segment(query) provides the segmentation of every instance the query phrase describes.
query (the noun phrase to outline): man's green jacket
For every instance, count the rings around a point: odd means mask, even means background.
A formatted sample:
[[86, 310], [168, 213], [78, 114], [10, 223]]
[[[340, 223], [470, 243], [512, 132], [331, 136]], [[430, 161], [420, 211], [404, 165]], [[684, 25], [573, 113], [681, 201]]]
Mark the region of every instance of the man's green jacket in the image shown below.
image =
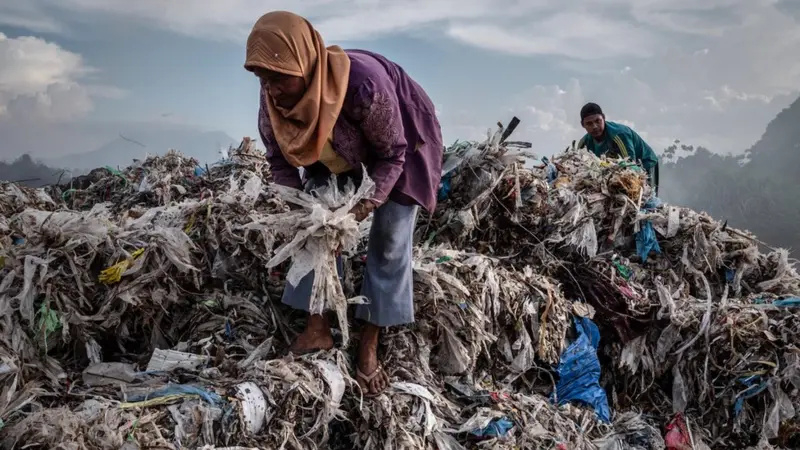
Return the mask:
[[659, 162], [658, 157], [649, 145], [634, 131], [630, 127], [620, 124], [606, 121], [605, 125], [604, 138], [600, 143], [587, 134], [579, 141], [578, 148], [586, 148], [597, 156], [602, 156], [628, 158], [640, 164], [648, 174], [651, 183], [657, 194], [658, 190], [658, 174]]

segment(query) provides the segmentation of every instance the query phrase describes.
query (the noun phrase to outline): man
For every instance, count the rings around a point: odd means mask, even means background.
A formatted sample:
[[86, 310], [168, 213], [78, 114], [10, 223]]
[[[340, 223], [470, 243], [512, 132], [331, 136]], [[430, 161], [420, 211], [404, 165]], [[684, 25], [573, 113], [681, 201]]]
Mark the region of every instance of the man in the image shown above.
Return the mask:
[[580, 111], [582, 127], [588, 132], [579, 142], [578, 148], [586, 148], [598, 156], [604, 155], [617, 158], [628, 158], [642, 166], [647, 173], [649, 181], [657, 195], [658, 191], [659, 171], [659, 164], [658, 157], [652, 149], [637, 133], [627, 126], [605, 120], [605, 116], [600, 106], [595, 103], [587, 103]]

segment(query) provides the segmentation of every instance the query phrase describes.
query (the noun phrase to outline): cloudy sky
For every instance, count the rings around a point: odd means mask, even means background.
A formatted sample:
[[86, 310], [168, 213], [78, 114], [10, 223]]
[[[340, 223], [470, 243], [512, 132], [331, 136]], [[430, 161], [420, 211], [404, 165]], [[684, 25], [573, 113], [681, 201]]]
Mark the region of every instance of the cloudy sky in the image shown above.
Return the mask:
[[[438, 107], [446, 140], [480, 137], [492, 124], [518, 116], [522, 121], [518, 138], [530, 139], [541, 154], [553, 153], [581, 135], [578, 112], [584, 101], [600, 102], [609, 119], [628, 123], [660, 150], [676, 138], [721, 152], [739, 153], [756, 141], [771, 118], [800, 94], [800, 0], [494, 0], [305, 0], [299, 1], [241, 0], [0, 0], [0, 140], [43, 157], [92, 149], [133, 124], [150, 127], [165, 123], [227, 132], [231, 137], [256, 136], [257, 80], [242, 68], [246, 35], [256, 18], [272, 9], [288, 9], [310, 18], [328, 43], [377, 51], [399, 63], [424, 86]], [[5, 145], [1, 158], [18, 156]]]

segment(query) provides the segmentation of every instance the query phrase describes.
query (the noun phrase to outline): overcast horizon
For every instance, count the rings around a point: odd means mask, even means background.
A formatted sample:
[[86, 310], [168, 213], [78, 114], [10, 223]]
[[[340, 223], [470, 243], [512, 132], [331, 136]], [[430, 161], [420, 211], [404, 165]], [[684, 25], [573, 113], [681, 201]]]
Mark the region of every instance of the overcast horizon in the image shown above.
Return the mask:
[[490, 126], [517, 115], [522, 121], [515, 138], [532, 141], [538, 154], [552, 154], [582, 135], [577, 114], [585, 101], [599, 102], [610, 120], [632, 125], [658, 152], [676, 139], [723, 153], [742, 153], [760, 137], [769, 121], [800, 94], [800, 2], [765, 0], [709, 0], [701, 4], [688, 0], [611, 0], [599, 6], [584, 0], [577, 0], [555, 7], [543, 0], [489, 2], [484, 0], [348, 1], [313, 0], [302, 2], [233, 0], [222, 6], [217, 2], [197, 1], [189, 8], [161, 0], [122, 2], [95, 0], [0, 0], [0, 133], [4, 142], [0, 159], [10, 159], [29, 151], [37, 157], [59, 157], [79, 149], [92, 150], [129, 127], [174, 124], [205, 130], [219, 130], [238, 140], [244, 135], [258, 137], [256, 125], [258, 82], [242, 68], [246, 35], [256, 18], [269, 10], [288, 9], [308, 17], [320, 31], [327, 44], [376, 51], [401, 64], [425, 88], [437, 106], [446, 141], [480, 138]]

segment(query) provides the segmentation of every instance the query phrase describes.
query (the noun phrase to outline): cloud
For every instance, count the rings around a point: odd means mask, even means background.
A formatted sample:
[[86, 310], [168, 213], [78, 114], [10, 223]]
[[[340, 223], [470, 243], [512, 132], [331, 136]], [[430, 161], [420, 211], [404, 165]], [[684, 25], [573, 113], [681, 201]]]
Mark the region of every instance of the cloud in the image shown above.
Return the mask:
[[49, 85], [41, 91], [28, 95], [19, 95], [12, 98], [6, 107], [7, 114], [13, 119], [29, 121], [42, 119], [51, 121], [68, 120], [83, 116], [92, 110], [93, 104], [86, 90], [75, 82], [59, 82]]
[[586, 101], [582, 86], [578, 79], [572, 78], [562, 85], [538, 85], [521, 94], [514, 105], [511, 112], [521, 120], [519, 129], [516, 133], [519, 139], [531, 141], [534, 145], [533, 150], [538, 156], [548, 156], [561, 150], [573, 140], [578, 139], [584, 134], [579, 122], [579, 110]]
[[[585, 100], [599, 101], [614, 120], [634, 122], [638, 131], [658, 149], [676, 138], [722, 151], [742, 151], [761, 135], [767, 122], [800, 91], [800, 8], [795, 0], [613, 0], [601, 1], [573, 0], [555, 5], [549, 0], [306, 0], [299, 2], [271, 0], [195, 0], [188, 9], [182, 1], [146, 0], [115, 2], [104, 0], [30, 0], [13, 5], [7, 2], [0, 3], [0, 23], [51, 33], [66, 33], [76, 24], [96, 20], [122, 20], [203, 39], [241, 43], [255, 20], [269, 10], [290, 9], [311, 19], [329, 43], [409, 34], [441, 39], [530, 61], [531, 71], [546, 72], [525, 95], [509, 98], [509, 112], [523, 119], [519, 133], [541, 142], [541, 147], [558, 149], [581, 132], [575, 116]], [[86, 86], [79, 73], [69, 71], [69, 60], [64, 54], [66, 66], [51, 69], [46, 79], [61, 76], [58, 82], [37, 82], [25, 101], [19, 100], [13, 105], [0, 91], [0, 105], [39, 114], [51, 107], [47, 100], [70, 95], [79, 97], [81, 87], [89, 98], [96, 94], [119, 99], [125, 92]], [[475, 112], [438, 101], [448, 136], [481, 137], [487, 125]], [[60, 90], [48, 88], [52, 83], [63, 83]], [[86, 103], [76, 102], [76, 108], [85, 110]]]
[[[760, 83], [775, 89], [794, 90], [800, 83], [800, 61], [796, 57], [800, 44], [800, 25], [796, 15], [786, 14], [789, 3], [785, 0], [610, 0], [598, 4], [590, 0], [574, 0], [557, 7], [547, 0], [360, 0], [308, 0], [301, 2], [274, 0], [196, 0], [189, 9], [181, 2], [142, 0], [127, 2], [110, 2], [106, 0], [29, 0], [23, 3], [3, 2], [0, 6], [0, 22], [34, 29], [63, 30], [69, 28], [69, 18], [79, 17], [82, 21], [114, 19], [162, 28], [200, 38], [242, 42], [256, 19], [265, 12], [278, 9], [290, 9], [309, 18], [322, 31], [326, 41], [362, 40], [404, 33], [422, 33], [430, 38], [445, 37], [475, 47], [518, 56], [546, 55], [588, 61], [571, 69], [590, 70], [594, 62], [611, 58], [627, 60], [621, 66], [632, 66], [629, 59], [666, 58], [683, 53], [704, 59], [706, 66], [731, 69], [723, 82], [738, 90], [760, 90]], [[779, 70], [764, 70], [778, 60], [783, 65]]]
[[747, 4], [762, 6], [770, 6], [771, 1], [754, 0], [746, 2], [742, 0], [710, 0], [702, 2], [696, 2], [689, 0], [672, 0], [666, 1], [648, 0], [630, 1], [632, 18], [645, 25], [665, 31], [691, 35], [711, 37], [718, 37], [737, 27], [737, 21], [741, 8]]
[[84, 66], [80, 55], [64, 50], [57, 45], [35, 37], [29, 37], [9, 38], [0, 32], [0, 85], [5, 92], [24, 95], [33, 94], [52, 84], [63, 83], [86, 74], [91, 70]]
[[652, 33], [645, 29], [618, 19], [598, 20], [597, 16], [587, 11], [575, 11], [544, 16], [516, 26], [477, 24], [454, 24], [448, 30], [449, 36], [468, 44], [490, 50], [521, 55], [552, 55], [578, 59], [590, 60], [629, 56], [638, 57], [650, 57], [656, 38]]
[[[311, 0], [296, 2], [261, 0], [197, 1], [188, 9], [183, 3], [158, 0], [140, 0], [133, 2], [111, 2], [104, 0], [29, 0], [27, 10], [37, 12], [38, 17], [45, 17], [65, 26], [56, 20], [54, 10], [66, 13], [97, 14], [133, 20], [188, 35], [207, 39], [240, 41], [245, 38], [255, 20], [261, 15], [272, 10], [290, 10], [308, 17], [325, 35], [326, 41], [361, 39], [398, 32], [441, 21], [456, 19], [478, 19], [482, 17], [492, 17], [509, 7], [517, 6], [520, 2], [515, 0], [499, 0], [496, 6], [485, 0], [465, 0], [457, 2], [449, 0]], [[24, 16], [18, 14], [2, 20], [8, 25], [23, 26], [37, 15], [31, 14]], [[14, 12], [19, 8], [0, 4], [0, 16]], [[15, 22], [15, 17], [22, 17], [21, 21]]]
[[27, 36], [11, 38], [0, 32], [0, 119], [20, 121], [45, 120], [50, 121], [73, 120], [84, 116], [93, 109], [93, 97], [116, 99], [123, 98], [127, 93], [123, 90], [112, 86], [87, 83], [88, 77], [97, 73], [95, 69], [87, 66], [80, 55], [64, 49], [58, 45], [40, 38]]
[[362, 40], [406, 33], [419, 33], [432, 39], [443, 37], [475, 47], [516, 56], [561, 56], [564, 67], [579, 71], [597, 71], [597, 63], [611, 59], [621, 60], [613, 68], [614, 73], [626, 66], [636, 69], [635, 63], [647, 60], [660, 64], [662, 72], [683, 75], [690, 71], [700, 82], [728, 84], [732, 89], [768, 95], [793, 91], [800, 85], [800, 24], [796, 15], [787, 14], [787, 9], [800, 11], [785, 0], [608, 0], [598, 4], [590, 0], [573, 0], [557, 7], [547, 0], [365, 0], [308, 0], [301, 2], [273, 0], [196, 0], [189, 9], [181, 2], [142, 0], [127, 2], [110, 2], [106, 0], [29, 0], [23, 3], [3, 2], [0, 6], [0, 22], [35, 29], [64, 30], [70, 27], [69, 17], [82, 21], [114, 19], [162, 28], [198, 38], [242, 42], [256, 19], [265, 12], [278, 9], [290, 9], [309, 18], [321, 31], [327, 41]]
[[125, 98], [128, 96], [129, 92], [123, 89], [109, 85], [95, 84], [85, 85], [86, 92], [91, 96], [97, 98], [102, 98], [116, 100], [120, 100]]
[[12, 26], [40, 33], [51, 33], [64, 32], [64, 30], [56, 17], [44, 15], [36, 1], [25, 1], [15, 2], [7, 1], [0, 5], [0, 25]]
[[88, 91], [76, 81], [92, 71], [84, 64], [80, 55], [65, 50], [55, 44], [33, 37], [9, 38], [0, 32], [0, 116], [17, 119], [45, 119], [60, 120], [82, 115], [91, 110], [92, 104]]

